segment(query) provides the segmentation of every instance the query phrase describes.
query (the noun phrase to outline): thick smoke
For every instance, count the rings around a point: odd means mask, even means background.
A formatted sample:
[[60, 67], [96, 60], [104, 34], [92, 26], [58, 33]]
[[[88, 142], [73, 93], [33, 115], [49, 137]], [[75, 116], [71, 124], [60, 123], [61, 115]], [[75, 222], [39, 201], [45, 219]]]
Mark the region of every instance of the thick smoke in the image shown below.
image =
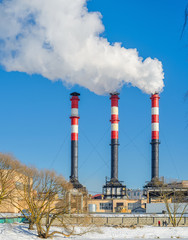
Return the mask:
[[53, 81], [58, 80], [62, 80], [65, 84], [70, 85], [79, 84], [98, 94], [103, 94], [117, 90], [125, 84], [130, 84], [139, 88], [146, 93], [160, 92], [164, 86], [163, 81], [164, 76], [161, 62], [156, 59], [148, 58], [144, 60], [138, 56], [137, 49], [127, 49], [122, 47], [120, 43], [111, 44], [104, 38], [99, 35], [104, 32], [104, 27], [101, 21], [101, 15], [97, 12], [88, 12], [86, 5], [86, 0], [4, 0], [0, 5], [0, 64], [4, 66], [7, 71], [16, 71], [25, 72], [29, 74], [39, 74]]

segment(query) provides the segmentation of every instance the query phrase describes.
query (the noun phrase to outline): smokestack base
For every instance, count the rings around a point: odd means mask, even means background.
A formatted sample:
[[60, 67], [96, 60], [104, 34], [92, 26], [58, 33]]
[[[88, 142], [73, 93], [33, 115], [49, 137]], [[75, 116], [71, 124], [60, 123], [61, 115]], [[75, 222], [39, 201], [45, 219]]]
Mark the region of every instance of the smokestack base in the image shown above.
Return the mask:
[[70, 177], [70, 182], [73, 186], [74, 189], [79, 189], [84, 188], [82, 184], [78, 181], [78, 179]]
[[103, 186], [103, 191], [104, 199], [108, 199], [112, 198], [119, 199], [126, 198], [126, 185], [123, 185], [123, 182], [121, 182], [114, 178], [115, 179], [110, 179], [110, 182], [109, 180], [108, 182], [106, 178], [106, 184], [104, 185]]

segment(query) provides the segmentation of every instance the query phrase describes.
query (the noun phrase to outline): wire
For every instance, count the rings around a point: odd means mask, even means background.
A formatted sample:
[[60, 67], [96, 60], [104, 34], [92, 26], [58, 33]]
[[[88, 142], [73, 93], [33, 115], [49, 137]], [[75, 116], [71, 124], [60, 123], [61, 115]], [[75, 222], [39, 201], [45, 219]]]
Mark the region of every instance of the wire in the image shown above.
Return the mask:
[[[135, 147], [141, 154], [147, 161], [147, 159], [144, 155], [138, 148], [134, 142], [135, 139], [143, 132], [147, 129], [150, 124], [149, 124], [143, 129], [132, 139], [124, 132], [124, 129], [123, 131], [126, 136], [128, 136], [128, 137]], [[104, 165], [103, 163], [102, 167], [100, 167], [91, 175], [84, 180], [83, 183], [87, 183], [85, 182], [89, 179], [97, 173], [99, 172]], [[103, 139], [106, 134], [106, 131], [105, 133], [98, 143], [97, 142], [97, 146], [102, 139]], [[88, 141], [93, 147], [93, 145], [87, 137], [85, 136]], [[123, 148], [128, 145], [130, 144], [130, 143], [126, 145], [123, 147]], [[103, 162], [106, 164], [106, 163], [104, 160]], [[96, 152], [99, 154], [98, 151]], [[99, 155], [100, 156], [101, 158], [101, 155]], [[95, 147], [94, 148], [95, 150]], [[122, 151], [122, 148], [121, 149]], [[109, 165], [108, 166], [109, 168]]]
[[[121, 152], [126, 146], [127, 148], [128, 144], [129, 146], [131, 142], [132, 142], [139, 136], [148, 128], [150, 124], [146, 124], [148, 125], [140, 131], [136, 136], [131, 139], [128, 135], [128, 137], [131, 141], [130, 142], [126, 144], [122, 147], [120, 149]], [[127, 135], [127, 134], [126, 133], [126, 135]]]
[[92, 149], [86, 158], [82, 163], [80, 167], [79, 166], [79, 170], [83, 167], [91, 155], [94, 151], [95, 149], [96, 151], [96, 149], [99, 144], [103, 139], [107, 133], [109, 129], [108, 127], [107, 131], [106, 129], [103, 135], [94, 147], [92, 144], [93, 148]]
[[170, 151], [166, 138], [163, 131], [161, 131], [164, 141], [166, 145], [167, 150], [169, 155], [169, 157], [171, 161], [174, 166], [174, 168], [178, 177], [178, 180], [179, 178], [180, 180], [179, 175], [174, 159], [173, 156]]
[[[144, 155], [142, 151], [140, 151], [140, 150], [136, 144], [135, 144], [133, 139], [130, 138], [126, 132], [126, 130], [125, 132], [123, 128], [122, 131], [130, 140], [139, 153], [141, 154], [144, 159], [148, 160], [148, 158]], [[137, 136], [138, 136], [138, 135], [137, 134]], [[134, 139], [135, 139], [135, 138], [134, 137]]]
[[84, 181], [83, 179], [83, 183], [87, 183], [85, 182], [92, 177], [97, 173], [100, 171], [98, 170], [101, 170], [104, 165], [104, 163], [102, 166], [98, 168], [95, 172], [92, 173], [94, 174], [90, 174]]
[[96, 148], [86, 135], [83, 130], [82, 128], [81, 131], [83, 135], [85, 138], [95, 150], [98, 155], [102, 160], [109, 169], [109, 164], [105, 161], [101, 154], [98, 152]]
[[67, 132], [66, 136], [63, 142], [60, 146], [60, 147], [55, 156], [50, 165], [50, 167], [51, 169], [54, 163], [57, 159], [65, 143], [68, 138], [69, 132]]

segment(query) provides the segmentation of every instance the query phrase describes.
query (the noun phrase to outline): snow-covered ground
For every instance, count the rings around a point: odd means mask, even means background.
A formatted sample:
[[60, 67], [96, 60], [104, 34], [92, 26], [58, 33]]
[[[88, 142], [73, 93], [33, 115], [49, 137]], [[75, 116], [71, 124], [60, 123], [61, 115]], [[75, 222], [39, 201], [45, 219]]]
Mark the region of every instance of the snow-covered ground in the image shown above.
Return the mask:
[[22, 215], [21, 213], [0, 213], [0, 218], [11, 217], [18, 217]]
[[[66, 238], [60, 235], [57, 235], [52, 239], [57, 240], [65, 239], [70, 240], [100, 240], [98, 239], [106, 240], [110, 240], [115, 239], [113, 240], [134, 239], [156, 239], [160, 238], [164, 240], [165, 239], [170, 239], [174, 238], [183, 239], [188, 239], [188, 227], [179, 227], [175, 228], [169, 227], [160, 227], [147, 226], [143, 227], [138, 227], [134, 229], [129, 228], [101, 227], [98, 232], [94, 232], [88, 233], [82, 236], [73, 236]], [[30, 240], [39, 239], [37, 236], [36, 231], [29, 231], [27, 225], [23, 224], [0, 224], [0, 240]], [[61, 228], [53, 227], [53, 230], [62, 230]]]

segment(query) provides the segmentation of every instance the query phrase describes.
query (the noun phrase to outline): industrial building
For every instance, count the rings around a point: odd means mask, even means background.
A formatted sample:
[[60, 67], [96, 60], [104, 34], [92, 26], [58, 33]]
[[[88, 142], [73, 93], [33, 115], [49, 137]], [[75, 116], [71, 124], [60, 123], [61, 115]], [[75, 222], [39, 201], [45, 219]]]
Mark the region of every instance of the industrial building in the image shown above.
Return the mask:
[[144, 193], [144, 191], [140, 189], [127, 189], [127, 197], [130, 199], [137, 199], [137, 200], [145, 198]]
[[[146, 203], [157, 202], [161, 202], [161, 187], [165, 187], [166, 191], [170, 193], [173, 187], [179, 191], [183, 191], [185, 197], [188, 197], [188, 181], [183, 181], [177, 185], [172, 186], [172, 184], [164, 184], [163, 180], [159, 179], [159, 143], [160, 145], [159, 136], [159, 94], [157, 93], [152, 94], [150, 98], [151, 100], [151, 180], [145, 185], [143, 190], [136, 190], [128, 189], [124, 183], [118, 179], [118, 155], [119, 141], [118, 137], [119, 129], [119, 114], [118, 116], [119, 109], [118, 107], [119, 95], [118, 91], [110, 94], [111, 106], [111, 120], [110, 118], [111, 126], [111, 175], [109, 181], [107, 177], [102, 189], [102, 194], [99, 194], [95, 197], [90, 197], [88, 201], [88, 209], [92, 212], [145, 212]], [[74, 188], [80, 191], [87, 196], [87, 189], [79, 182], [78, 175], [78, 123], [79, 117], [78, 113], [79, 93], [74, 92], [70, 94], [71, 96], [71, 145], [71, 170], [70, 181], [73, 185]]]
[[[146, 206], [146, 213], [151, 214], [155, 214], [155, 213], [159, 214], [163, 214], [168, 213], [168, 211], [166, 207], [165, 203], [147, 203]], [[176, 214], [181, 214], [183, 212], [186, 214], [188, 214], [188, 204], [186, 203], [180, 203], [179, 202], [178, 207], [176, 203], [169, 203], [168, 205], [169, 207], [172, 211], [173, 213], [173, 209], [177, 209], [176, 212]]]
[[[87, 189], [79, 182], [78, 173], [78, 124], [79, 120], [78, 107], [80, 94], [76, 92], [73, 92], [70, 99], [71, 103], [71, 167], [70, 182], [73, 186], [73, 189], [68, 192], [67, 197], [67, 201], [69, 204], [69, 211], [70, 213], [74, 212], [81, 213], [88, 211], [90, 212], [107, 213], [162, 213], [166, 211], [164, 200], [164, 194], [167, 196], [169, 204], [174, 204], [176, 199], [173, 198], [177, 193], [182, 196], [181, 202], [178, 202], [183, 206], [188, 206], [188, 180], [176, 182], [166, 183], [163, 178], [159, 178], [159, 143], [160, 145], [159, 136], [159, 95], [156, 93], [151, 96], [151, 128], [152, 132], [151, 137], [151, 180], [144, 186], [143, 190], [137, 189], [128, 189], [124, 183], [118, 179], [118, 156], [119, 140], [118, 136], [119, 130], [119, 110], [118, 105], [119, 97], [119, 93], [115, 92], [110, 94], [111, 106], [111, 142], [110, 146], [111, 150], [111, 175], [109, 179], [106, 176], [106, 181], [102, 188], [102, 194], [98, 194], [94, 196], [88, 195]], [[14, 212], [16, 210], [7, 204], [8, 211]]]
[[124, 213], [141, 212], [145, 212], [146, 204], [147, 200], [143, 198], [144, 199], [137, 200], [139, 199], [114, 199], [116, 198], [107, 199], [101, 198], [103, 199], [95, 199], [91, 198], [89, 199], [88, 200], [88, 211], [91, 213]]

